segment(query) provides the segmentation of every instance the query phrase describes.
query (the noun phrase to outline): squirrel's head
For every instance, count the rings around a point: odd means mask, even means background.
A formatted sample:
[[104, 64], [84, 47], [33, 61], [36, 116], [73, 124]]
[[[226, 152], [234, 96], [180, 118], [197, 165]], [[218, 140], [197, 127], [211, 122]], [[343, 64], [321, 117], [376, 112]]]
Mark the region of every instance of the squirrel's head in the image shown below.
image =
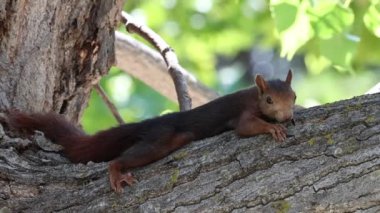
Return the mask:
[[257, 75], [255, 79], [256, 84], [258, 89], [258, 93], [259, 107], [261, 112], [266, 116], [279, 122], [290, 121], [293, 117], [293, 108], [295, 103], [296, 97], [296, 93], [291, 89], [292, 72], [293, 71], [289, 70], [285, 81], [278, 80], [274, 80], [266, 81], [261, 75]]

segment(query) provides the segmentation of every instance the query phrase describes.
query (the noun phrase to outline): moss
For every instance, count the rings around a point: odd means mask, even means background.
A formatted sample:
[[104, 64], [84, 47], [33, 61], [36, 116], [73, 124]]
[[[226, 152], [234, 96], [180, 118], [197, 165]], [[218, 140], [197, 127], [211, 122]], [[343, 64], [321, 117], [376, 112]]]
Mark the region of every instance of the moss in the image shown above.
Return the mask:
[[170, 181], [169, 185], [170, 184], [172, 187], [178, 180], [179, 174], [179, 170], [180, 169], [176, 168], [171, 176]]
[[282, 200], [280, 201], [275, 202], [271, 205], [274, 210], [275, 208], [275, 212], [278, 213], [287, 213], [289, 210], [291, 206], [288, 201]]
[[358, 104], [354, 105], [348, 105], [346, 106], [346, 110], [349, 111], [359, 110], [363, 107], [362, 104]]
[[91, 179], [87, 178], [88, 179], [84, 178], [87, 176], [81, 175], [81, 177], [79, 177], [84, 179], [80, 179], [78, 180], [79, 184], [79, 185], [84, 186], [85, 186], [91, 183]]
[[332, 133], [328, 134], [324, 137], [327, 139], [327, 144], [331, 145], [335, 143], [335, 142], [332, 138], [332, 134], [330, 134]]
[[347, 139], [346, 138], [345, 146], [343, 148], [343, 153], [345, 154], [349, 154], [353, 153], [359, 149], [360, 147], [358, 146], [360, 146], [355, 137], [351, 137]]
[[9, 208], [5, 207], [3, 207], [0, 209], [0, 213], [11, 213], [12, 212]]
[[315, 145], [316, 141], [316, 139], [315, 138], [311, 138], [308, 142], [309, 145]]
[[115, 210], [115, 208], [116, 210], [119, 206], [115, 200], [111, 205], [111, 208]]
[[138, 196], [138, 203], [142, 204], [143, 203], [147, 200], [146, 199], [144, 196], [140, 196], [139, 198]]
[[173, 155], [173, 159], [176, 161], [180, 160], [186, 157], [188, 154], [185, 150], [181, 150], [183, 151], [180, 151]]
[[370, 124], [368, 123], [372, 123], [376, 121], [376, 118], [373, 116], [369, 116], [365, 119], [365, 123]]
[[179, 168], [174, 168], [174, 171], [173, 169], [171, 175], [168, 180], [165, 184], [165, 189], [172, 189], [174, 187], [178, 180], [180, 173], [180, 172]]

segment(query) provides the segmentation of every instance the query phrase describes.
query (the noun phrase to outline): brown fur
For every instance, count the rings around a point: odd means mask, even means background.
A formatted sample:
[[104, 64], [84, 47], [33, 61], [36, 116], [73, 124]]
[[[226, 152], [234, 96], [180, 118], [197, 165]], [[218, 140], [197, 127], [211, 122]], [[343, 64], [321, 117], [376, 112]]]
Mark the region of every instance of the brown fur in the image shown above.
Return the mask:
[[[276, 80], [272, 81], [266, 81], [260, 76], [256, 76], [257, 87], [253, 87], [228, 95], [221, 97], [206, 104], [188, 111], [173, 113], [135, 123], [123, 125], [103, 131], [91, 136], [87, 135], [58, 115], [53, 113], [45, 114], [38, 113], [28, 114], [13, 110], [9, 111], [8, 118], [9, 125], [16, 129], [25, 129], [30, 133], [34, 130], [39, 130], [45, 133], [46, 137], [63, 146], [67, 157], [73, 162], [92, 162], [111, 161], [109, 167], [110, 185], [117, 192], [122, 192], [122, 183], [132, 184], [136, 181], [129, 172], [122, 175], [122, 171], [137, 167], [143, 166], [160, 159], [177, 149], [193, 141], [216, 135], [228, 130], [234, 130], [239, 136], [247, 137], [259, 134], [271, 134], [276, 140], [283, 141], [286, 137], [286, 129], [280, 124], [267, 123], [269, 119], [280, 122], [292, 119], [295, 94], [290, 86], [292, 77], [290, 70], [285, 81]], [[268, 96], [271, 102], [268, 103]]]
[[[293, 72], [289, 71], [285, 83], [281, 81], [277, 80], [266, 82], [261, 76], [257, 76], [256, 83], [259, 89], [259, 105], [260, 111], [268, 117], [273, 118], [279, 122], [283, 122], [292, 119], [293, 115], [293, 108], [296, 97], [295, 93], [290, 86], [292, 78], [292, 73]], [[269, 97], [273, 103], [270, 104], [266, 102]]]

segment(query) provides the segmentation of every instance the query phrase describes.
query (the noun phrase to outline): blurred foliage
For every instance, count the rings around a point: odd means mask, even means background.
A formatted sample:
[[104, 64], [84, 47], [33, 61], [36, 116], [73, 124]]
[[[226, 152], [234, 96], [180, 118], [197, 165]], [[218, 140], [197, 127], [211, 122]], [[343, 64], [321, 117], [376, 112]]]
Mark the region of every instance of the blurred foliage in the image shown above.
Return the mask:
[[[362, 94], [380, 80], [380, 0], [259, 0], [163, 0], [157, 1], [141, 0], [137, 1], [127, 0], [124, 9], [138, 20], [151, 28], [160, 35], [175, 49], [181, 64], [195, 75], [201, 82], [223, 94], [248, 86], [253, 80], [252, 74], [246, 66], [247, 63], [237, 57], [244, 53], [249, 53], [256, 47], [273, 50], [279, 56], [286, 59], [294, 69], [295, 75], [294, 88], [298, 94], [297, 104], [308, 106], [330, 102]], [[139, 81], [113, 68], [108, 76], [103, 78], [101, 84], [116, 104], [126, 122], [132, 122], [158, 115], [166, 110], [176, 111], [178, 107]], [[94, 132], [117, 124], [97, 94], [92, 94], [88, 109], [85, 111], [82, 123], [87, 132]], [[228, 66], [217, 67], [221, 61], [232, 63]], [[283, 77], [276, 68], [272, 77]]]

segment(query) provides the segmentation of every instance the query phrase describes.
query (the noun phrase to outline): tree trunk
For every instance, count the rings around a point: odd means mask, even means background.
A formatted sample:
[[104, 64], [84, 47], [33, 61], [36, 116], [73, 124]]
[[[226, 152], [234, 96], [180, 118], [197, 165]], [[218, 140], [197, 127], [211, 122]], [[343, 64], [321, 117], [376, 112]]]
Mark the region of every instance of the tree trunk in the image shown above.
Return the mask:
[[114, 61], [114, 28], [121, 10], [121, 0], [100, 0], [96, 1], [86, 0], [71, 0], [67, 1], [51, 0], [28, 1], [24, 0], [1, 0], [0, 5], [0, 111], [13, 107], [29, 111], [54, 111], [65, 115], [73, 121], [77, 121], [86, 105], [92, 85], [98, 81], [101, 75], [105, 75]]
[[10, 138], [1, 131], [0, 136], [0, 205], [13, 211], [42, 212], [62, 211], [67, 212], [197, 212], [205, 211], [246, 212], [380, 212], [380, 94], [374, 94], [313, 108], [301, 110], [295, 114], [296, 126], [288, 126], [290, 137], [283, 143], [276, 143], [270, 136], [266, 135], [242, 139], [229, 132], [204, 140], [194, 142], [158, 162], [133, 171], [139, 182], [132, 187], [126, 187], [124, 194], [118, 195], [111, 191], [108, 179], [106, 163], [72, 164], [46, 146], [42, 136], [36, 136], [32, 141], [16, 138]]

